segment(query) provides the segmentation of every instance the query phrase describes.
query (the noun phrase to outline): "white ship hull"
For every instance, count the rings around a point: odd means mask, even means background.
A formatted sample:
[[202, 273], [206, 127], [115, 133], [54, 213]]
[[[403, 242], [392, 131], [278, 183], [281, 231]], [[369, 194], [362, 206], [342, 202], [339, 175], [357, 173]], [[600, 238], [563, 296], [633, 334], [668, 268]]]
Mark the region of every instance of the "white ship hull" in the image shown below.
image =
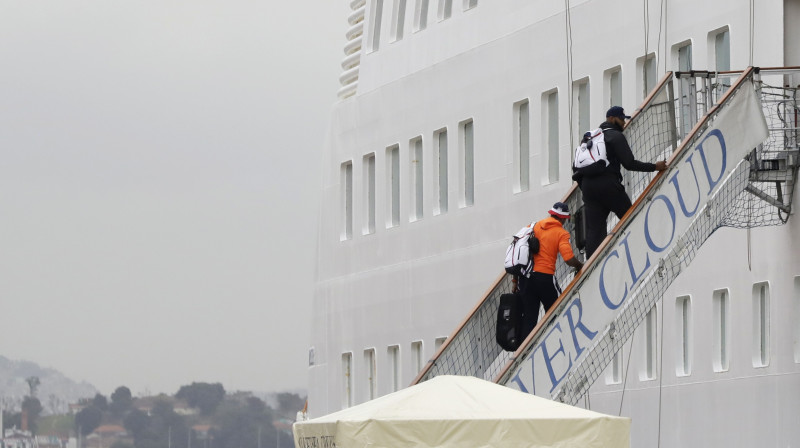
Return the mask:
[[[540, 217], [570, 189], [570, 158], [579, 130], [598, 125], [616, 96], [629, 112], [642, 102], [653, 79], [645, 80], [647, 54], [653, 54], [657, 78], [668, 70], [680, 70], [681, 47], [691, 43], [691, 64], [695, 69], [719, 69], [719, 34], [728, 32], [730, 68], [800, 65], [800, 0], [759, 0], [753, 14], [747, 1], [650, 1], [646, 9], [642, 2], [586, 0], [569, 2], [571, 12], [565, 14], [564, 3], [522, 0], [452, 2], [452, 15], [439, 21], [439, 1], [430, 2], [426, 29], [416, 31], [418, 2], [366, 1], [356, 85], [343, 88], [348, 96], [335, 105], [323, 163], [323, 188], [311, 349], [309, 353], [309, 417], [320, 416], [408, 386], [442, 340], [452, 332], [501, 272], [501, 258], [509, 237], [522, 225]], [[623, 372], [613, 379], [611, 370], [594, 384], [583, 405], [599, 412], [633, 417], [631, 446], [800, 446], [800, 261], [800, 225], [793, 215], [784, 226], [718, 230], [703, 246], [692, 265], [672, 285], [657, 308], [657, 372], [641, 372], [647, 362], [639, 331], [620, 354]], [[726, 370], [715, 369], [712, 352], [713, 296], [723, 290], [730, 296], [730, 359]], [[754, 345], [754, 286], [766, 283], [769, 291], [768, 360]], [[677, 300], [688, 296], [691, 303], [691, 342], [688, 359], [677, 360]], [[519, 104], [527, 104], [529, 158], [520, 158]], [[446, 206], [442, 201], [437, 152], [447, 140]], [[397, 39], [396, 5], [406, 4], [403, 38]], [[381, 27], [375, 38], [374, 13], [382, 2]], [[553, 129], [557, 135], [557, 158], [551, 154]], [[470, 145], [474, 152], [474, 173], [469, 171]], [[529, 169], [527, 189], [520, 170]], [[620, 75], [619, 91], [614, 87], [614, 72]], [[422, 193], [417, 189], [420, 160]], [[550, 110], [555, 93], [556, 113]]]

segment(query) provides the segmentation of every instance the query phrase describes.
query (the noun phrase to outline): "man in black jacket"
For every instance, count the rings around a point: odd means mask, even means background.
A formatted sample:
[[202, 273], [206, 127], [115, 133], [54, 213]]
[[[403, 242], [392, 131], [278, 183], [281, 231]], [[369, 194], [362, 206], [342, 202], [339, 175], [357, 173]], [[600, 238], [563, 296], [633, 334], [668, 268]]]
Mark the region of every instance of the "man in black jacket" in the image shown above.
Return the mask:
[[583, 194], [586, 225], [586, 258], [591, 257], [607, 235], [607, 220], [609, 212], [614, 212], [617, 217], [621, 219], [632, 204], [622, 184], [621, 165], [630, 171], [651, 172], [665, 170], [667, 166], [665, 160], [654, 163], [641, 162], [635, 159], [626, 138], [622, 133], [626, 120], [631, 116], [626, 116], [622, 107], [614, 106], [607, 111], [606, 121], [599, 126], [603, 131], [609, 166], [602, 160], [583, 168], [573, 168], [573, 179], [578, 182]]

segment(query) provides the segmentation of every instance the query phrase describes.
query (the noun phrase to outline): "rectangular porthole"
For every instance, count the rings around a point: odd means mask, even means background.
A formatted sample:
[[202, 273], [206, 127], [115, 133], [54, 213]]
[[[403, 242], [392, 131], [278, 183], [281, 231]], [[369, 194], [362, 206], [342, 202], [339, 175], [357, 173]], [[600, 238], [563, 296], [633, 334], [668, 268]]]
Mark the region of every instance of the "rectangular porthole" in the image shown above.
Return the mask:
[[423, 218], [424, 193], [423, 182], [423, 144], [422, 137], [420, 136], [413, 139], [409, 142], [410, 150], [409, 152], [410, 156], [411, 194], [411, 208], [410, 221], [416, 221]]
[[439, 6], [438, 17], [440, 21], [448, 19], [452, 16], [452, 0], [439, 0]]
[[641, 57], [637, 59], [636, 64], [638, 73], [637, 86], [641, 95], [640, 100], [642, 100], [648, 96], [650, 92], [655, 86], [658, 80], [657, 69], [657, 59], [655, 53], [651, 53], [646, 56]]
[[407, 0], [394, 0], [394, 4], [392, 12], [393, 17], [391, 33], [393, 41], [398, 41], [403, 39], [404, 35], [404, 30], [406, 10], [406, 4]]
[[424, 365], [424, 350], [423, 341], [419, 340], [411, 342], [412, 364], [412, 371], [415, 376], [421, 371]]
[[447, 129], [445, 128], [434, 132], [435, 152], [434, 161], [436, 165], [435, 170], [436, 180], [435, 184], [437, 189], [437, 207], [433, 215], [442, 214], [448, 212], [448, 136]]
[[368, 44], [368, 52], [373, 52], [378, 50], [380, 46], [381, 26], [383, 11], [383, 0], [372, 0], [370, 4], [370, 10], [368, 28], [369, 35]]
[[796, 276], [794, 279], [793, 304], [793, 317], [792, 324], [794, 339], [793, 345], [794, 359], [794, 363], [800, 363], [800, 276]]
[[394, 145], [386, 149], [386, 176], [387, 208], [386, 227], [391, 228], [399, 225], [400, 217], [400, 162], [399, 145]]
[[676, 376], [687, 376], [691, 374], [692, 368], [692, 333], [691, 329], [692, 317], [691, 300], [690, 296], [682, 296], [677, 298], [675, 311], [676, 315], [676, 334], [677, 338], [676, 345]]
[[434, 342], [435, 343], [434, 350], [435, 352], [439, 350], [439, 349], [444, 343], [447, 339], [446, 335], [441, 337], [437, 337]]
[[607, 385], [618, 384], [622, 383], [622, 362], [624, 350], [623, 348], [619, 348], [621, 349], [615, 354], [610, 363], [607, 369], [606, 376], [605, 380]]
[[752, 361], [754, 367], [767, 367], [770, 363], [770, 300], [769, 285], [766, 281], [754, 285], [752, 290], [753, 342], [753, 354]]
[[617, 105], [622, 105], [623, 100], [622, 97], [622, 73], [621, 66], [617, 66], [604, 71], [604, 89], [605, 107], [608, 108]]
[[730, 337], [731, 333], [730, 324], [730, 307], [729, 292], [726, 288], [714, 291], [712, 298], [712, 314], [713, 330], [712, 352], [713, 356], [712, 361], [713, 370], [716, 372], [724, 372], [729, 370], [730, 360]]
[[342, 354], [342, 408], [347, 408], [353, 406], [353, 386], [352, 363], [352, 352], [347, 352]]
[[514, 156], [513, 154], [515, 178], [514, 193], [528, 191], [530, 187], [530, 111], [529, 100], [526, 99], [514, 104], [513, 109], [514, 145]]
[[645, 381], [657, 379], [657, 330], [658, 326], [657, 319], [658, 311], [655, 305], [646, 315], [642, 326], [643, 330], [643, 356], [644, 364], [640, 376], [640, 380]]
[[559, 179], [559, 122], [558, 89], [543, 93], [542, 100], [543, 115], [545, 119], [542, 124], [543, 127], [542, 132], [544, 140], [543, 145], [546, 149], [547, 159], [547, 175], [545, 183], [556, 183]]
[[388, 347], [387, 352], [389, 359], [389, 367], [391, 376], [390, 381], [390, 389], [392, 393], [401, 389], [401, 370], [400, 345], [393, 345]]
[[342, 231], [340, 235], [340, 240], [348, 240], [352, 238], [353, 224], [353, 169], [352, 160], [342, 163], [340, 172], [341, 182], [342, 212]]
[[366, 382], [366, 396], [367, 400], [371, 400], [377, 397], [377, 370], [375, 352], [374, 348], [364, 350], [364, 362]]
[[428, 20], [429, 0], [416, 0], [416, 5], [414, 17], [414, 31], [420, 31], [426, 29]]
[[579, 137], [583, 133], [592, 129], [592, 126], [590, 118], [590, 89], [589, 78], [584, 78], [573, 83], [573, 99], [577, 115], [578, 133]]
[[363, 161], [363, 190], [364, 194], [363, 201], [365, 213], [362, 231], [364, 235], [375, 233], [376, 211], [376, 184], [375, 153], [371, 153], [364, 156]]
[[475, 164], [474, 159], [474, 131], [473, 120], [469, 119], [464, 121], [459, 124], [460, 146], [460, 162], [463, 179], [460, 186], [461, 192], [461, 206], [466, 207], [474, 205], [474, 199], [475, 177], [474, 168]]

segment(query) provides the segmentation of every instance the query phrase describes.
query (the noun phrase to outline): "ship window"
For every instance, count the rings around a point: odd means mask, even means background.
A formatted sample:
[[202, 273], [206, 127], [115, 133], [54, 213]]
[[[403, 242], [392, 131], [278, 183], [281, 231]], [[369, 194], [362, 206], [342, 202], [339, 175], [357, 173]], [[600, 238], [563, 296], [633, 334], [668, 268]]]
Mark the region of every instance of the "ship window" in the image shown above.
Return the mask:
[[411, 202], [412, 200], [410, 221], [415, 221], [423, 218], [423, 163], [423, 146], [422, 137], [420, 136], [410, 140], [410, 167], [412, 192], [411, 193]]
[[716, 71], [726, 71], [730, 70], [730, 45], [729, 32], [727, 29], [723, 29], [715, 34], [714, 39], [715, 63]]
[[609, 107], [617, 105], [622, 105], [622, 82], [621, 67], [619, 66], [604, 71], [604, 80], [605, 90], [604, 94], [606, 101], [606, 107]]
[[769, 365], [770, 361], [769, 332], [770, 334], [770, 300], [769, 285], [766, 281], [753, 285], [753, 305], [752, 309], [753, 323], [753, 346], [754, 350], [752, 362], [754, 367], [765, 367]]
[[440, 21], [448, 19], [452, 16], [452, 0], [439, 0], [438, 17]]
[[680, 46], [677, 51], [677, 62], [678, 70], [683, 72], [692, 70], [692, 46], [690, 42]]
[[475, 183], [474, 176], [474, 131], [473, 120], [469, 119], [459, 124], [460, 143], [461, 142], [460, 148], [461, 156], [460, 160], [463, 176], [461, 197], [462, 207], [467, 206], [472, 206], [474, 203], [474, 187]]
[[342, 394], [342, 408], [346, 408], [350, 407], [354, 404], [353, 399], [353, 386], [352, 363], [352, 352], [342, 353], [342, 373], [343, 377], [342, 386], [343, 387]]
[[375, 349], [371, 348], [364, 350], [365, 374], [367, 381], [365, 389], [367, 400], [371, 400], [377, 397], [377, 379]]
[[[690, 104], [689, 92], [691, 88], [691, 84], [689, 78], [681, 78], [677, 81], [680, 94], [679, 102], [681, 106], [680, 115], [681, 134], [684, 135], [688, 134], [693, 124], [690, 118], [692, 110]], [[691, 41], [687, 41], [673, 46], [673, 52], [678, 70], [682, 72], [686, 72], [692, 70], [692, 48]]]
[[558, 90], [553, 90], [544, 94], [542, 99], [543, 115], [545, 119], [543, 123], [544, 147], [547, 148], [548, 168], [547, 177], [545, 183], [556, 183], [559, 179], [559, 127], [558, 104]]
[[428, 20], [429, 0], [416, 0], [416, 5], [414, 19], [414, 31], [420, 31], [426, 29]]
[[514, 170], [517, 174], [514, 187], [514, 193], [528, 191], [530, 187], [530, 124], [529, 101], [526, 99], [514, 104], [513, 110], [514, 118], [513, 122], [514, 126]]
[[624, 350], [622, 348], [615, 354], [610, 363], [606, 375], [606, 381], [605, 379], [607, 385], [616, 384], [620, 384], [622, 381], [622, 362]]
[[406, 0], [394, 0], [394, 2], [392, 14], [393, 16], [391, 33], [393, 41], [402, 40], [404, 35], [404, 29], [406, 10]]
[[713, 342], [712, 346], [713, 354], [713, 368], [715, 372], [723, 372], [728, 371], [730, 362], [730, 337], [731, 333], [730, 324], [730, 306], [729, 293], [727, 289], [722, 289], [713, 292]]
[[352, 161], [342, 163], [341, 168], [341, 190], [343, 210], [343, 215], [342, 232], [340, 236], [340, 240], [348, 240], [352, 238], [353, 220], [353, 176]]
[[578, 135], [580, 136], [585, 132], [591, 130], [590, 111], [590, 86], [588, 77], [578, 81], [573, 84], [573, 98], [576, 107], [577, 113]]
[[370, 4], [369, 26], [368, 28], [369, 32], [368, 43], [368, 52], [373, 52], [378, 50], [380, 45], [381, 24], [383, 12], [383, 0], [372, 0]]
[[642, 100], [648, 96], [650, 92], [655, 86], [657, 82], [657, 60], [654, 53], [651, 53], [646, 56], [637, 59], [637, 67], [639, 71], [639, 82], [640, 92], [642, 92]]
[[676, 303], [676, 326], [677, 346], [676, 363], [677, 361], [676, 372], [676, 376], [687, 376], [691, 374], [692, 367], [691, 362], [691, 356], [692, 352], [691, 347], [692, 342], [691, 325], [692, 321], [691, 306], [691, 300], [690, 296], [682, 296], [677, 298]]
[[[730, 35], [728, 27], [723, 27], [708, 34], [708, 44], [709, 52], [708, 56], [711, 61], [709, 65], [713, 65], [715, 71], [726, 71], [730, 70]], [[722, 95], [731, 82], [730, 77], [719, 77], [717, 80], [717, 95]]]
[[796, 276], [794, 279], [794, 317], [793, 321], [794, 329], [794, 363], [800, 363], [800, 276]]
[[389, 207], [387, 207], [387, 220], [386, 224], [387, 228], [399, 225], [400, 213], [400, 164], [399, 145], [393, 145], [387, 149], [387, 154], [386, 158], [387, 164], [387, 194]]
[[376, 205], [375, 190], [376, 186], [375, 171], [375, 153], [367, 154], [363, 159], [364, 208], [366, 212], [364, 225], [362, 230], [363, 234], [371, 234], [375, 232], [375, 224], [376, 218], [375, 209]]
[[448, 210], [448, 155], [447, 132], [446, 128], [434, 132], [435, 152], [435, 156], [434, 160], [436, 164], [435, 172], [436, 176], [437, 197], [438, 197], [437, 207], [434, 211], [435, 215], [446, 213]]
[[463, 3], [463, 9], [466, 10], [471, 9], [477, 6], [478, 0], [464, 0]]
[[390, 366], [390, 372], [391, 376], [390, 383], [391, 393], [400, 390], [401, 386], [401, 374], [400, 345], [393, 345], [388, 347], [388, 354]]
[[412, 360], [412, 370], [415, 376], [421, 371], [424, 365], [424, 352], [423, 341], [420, 340], [411, 342]]
[[640, 380], [644, 381], [656, 379], [657, 367], [657, 319], [658, 311], [655, 305], [645, 316], [643, 329], [644, 329], [643, 339], [644, 345], [644, 365], [640, 375]]

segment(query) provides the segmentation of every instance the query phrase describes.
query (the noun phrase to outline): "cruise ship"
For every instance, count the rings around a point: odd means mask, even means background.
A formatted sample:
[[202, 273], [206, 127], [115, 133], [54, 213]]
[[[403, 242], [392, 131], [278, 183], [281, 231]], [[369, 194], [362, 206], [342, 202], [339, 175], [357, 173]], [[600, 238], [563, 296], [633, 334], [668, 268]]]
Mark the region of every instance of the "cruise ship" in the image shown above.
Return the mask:
[[[323, 152], [322, 190], [309, 362], [308, 416], [313, 418], [374, 399], [441, 374], [473, 375], [530, 393], [597, 411], [631, 418], [632, 447], [800, 446], [800, 226], [796, 215], [800, 65], [800, 0], [564, 0], [350, 0], [343, 44], [341, 84]], [[577, 275], [560, 261], [556, 276], [564, 292], [515, 353], [502, 351], [493, 339], [498, 297], [513, 287], [501, 264], [512, 235], [528, 223], [544, 218], [555, 201], [567, 201], [574, 215], [567, 223], [575, 253], [587, 264]], [[604, 121], [607, 108], [622, 105], [632, 118], [624, 131], [639, 161], [667, 160], [670, 168], [662, 173], [625, 173], [624, 184], [635, 205], [622, 219], [610, 216], [607, 239], [589, 260], [584, 259], [581, 191], [572, 181], [572, 158], [581, 135]]]

